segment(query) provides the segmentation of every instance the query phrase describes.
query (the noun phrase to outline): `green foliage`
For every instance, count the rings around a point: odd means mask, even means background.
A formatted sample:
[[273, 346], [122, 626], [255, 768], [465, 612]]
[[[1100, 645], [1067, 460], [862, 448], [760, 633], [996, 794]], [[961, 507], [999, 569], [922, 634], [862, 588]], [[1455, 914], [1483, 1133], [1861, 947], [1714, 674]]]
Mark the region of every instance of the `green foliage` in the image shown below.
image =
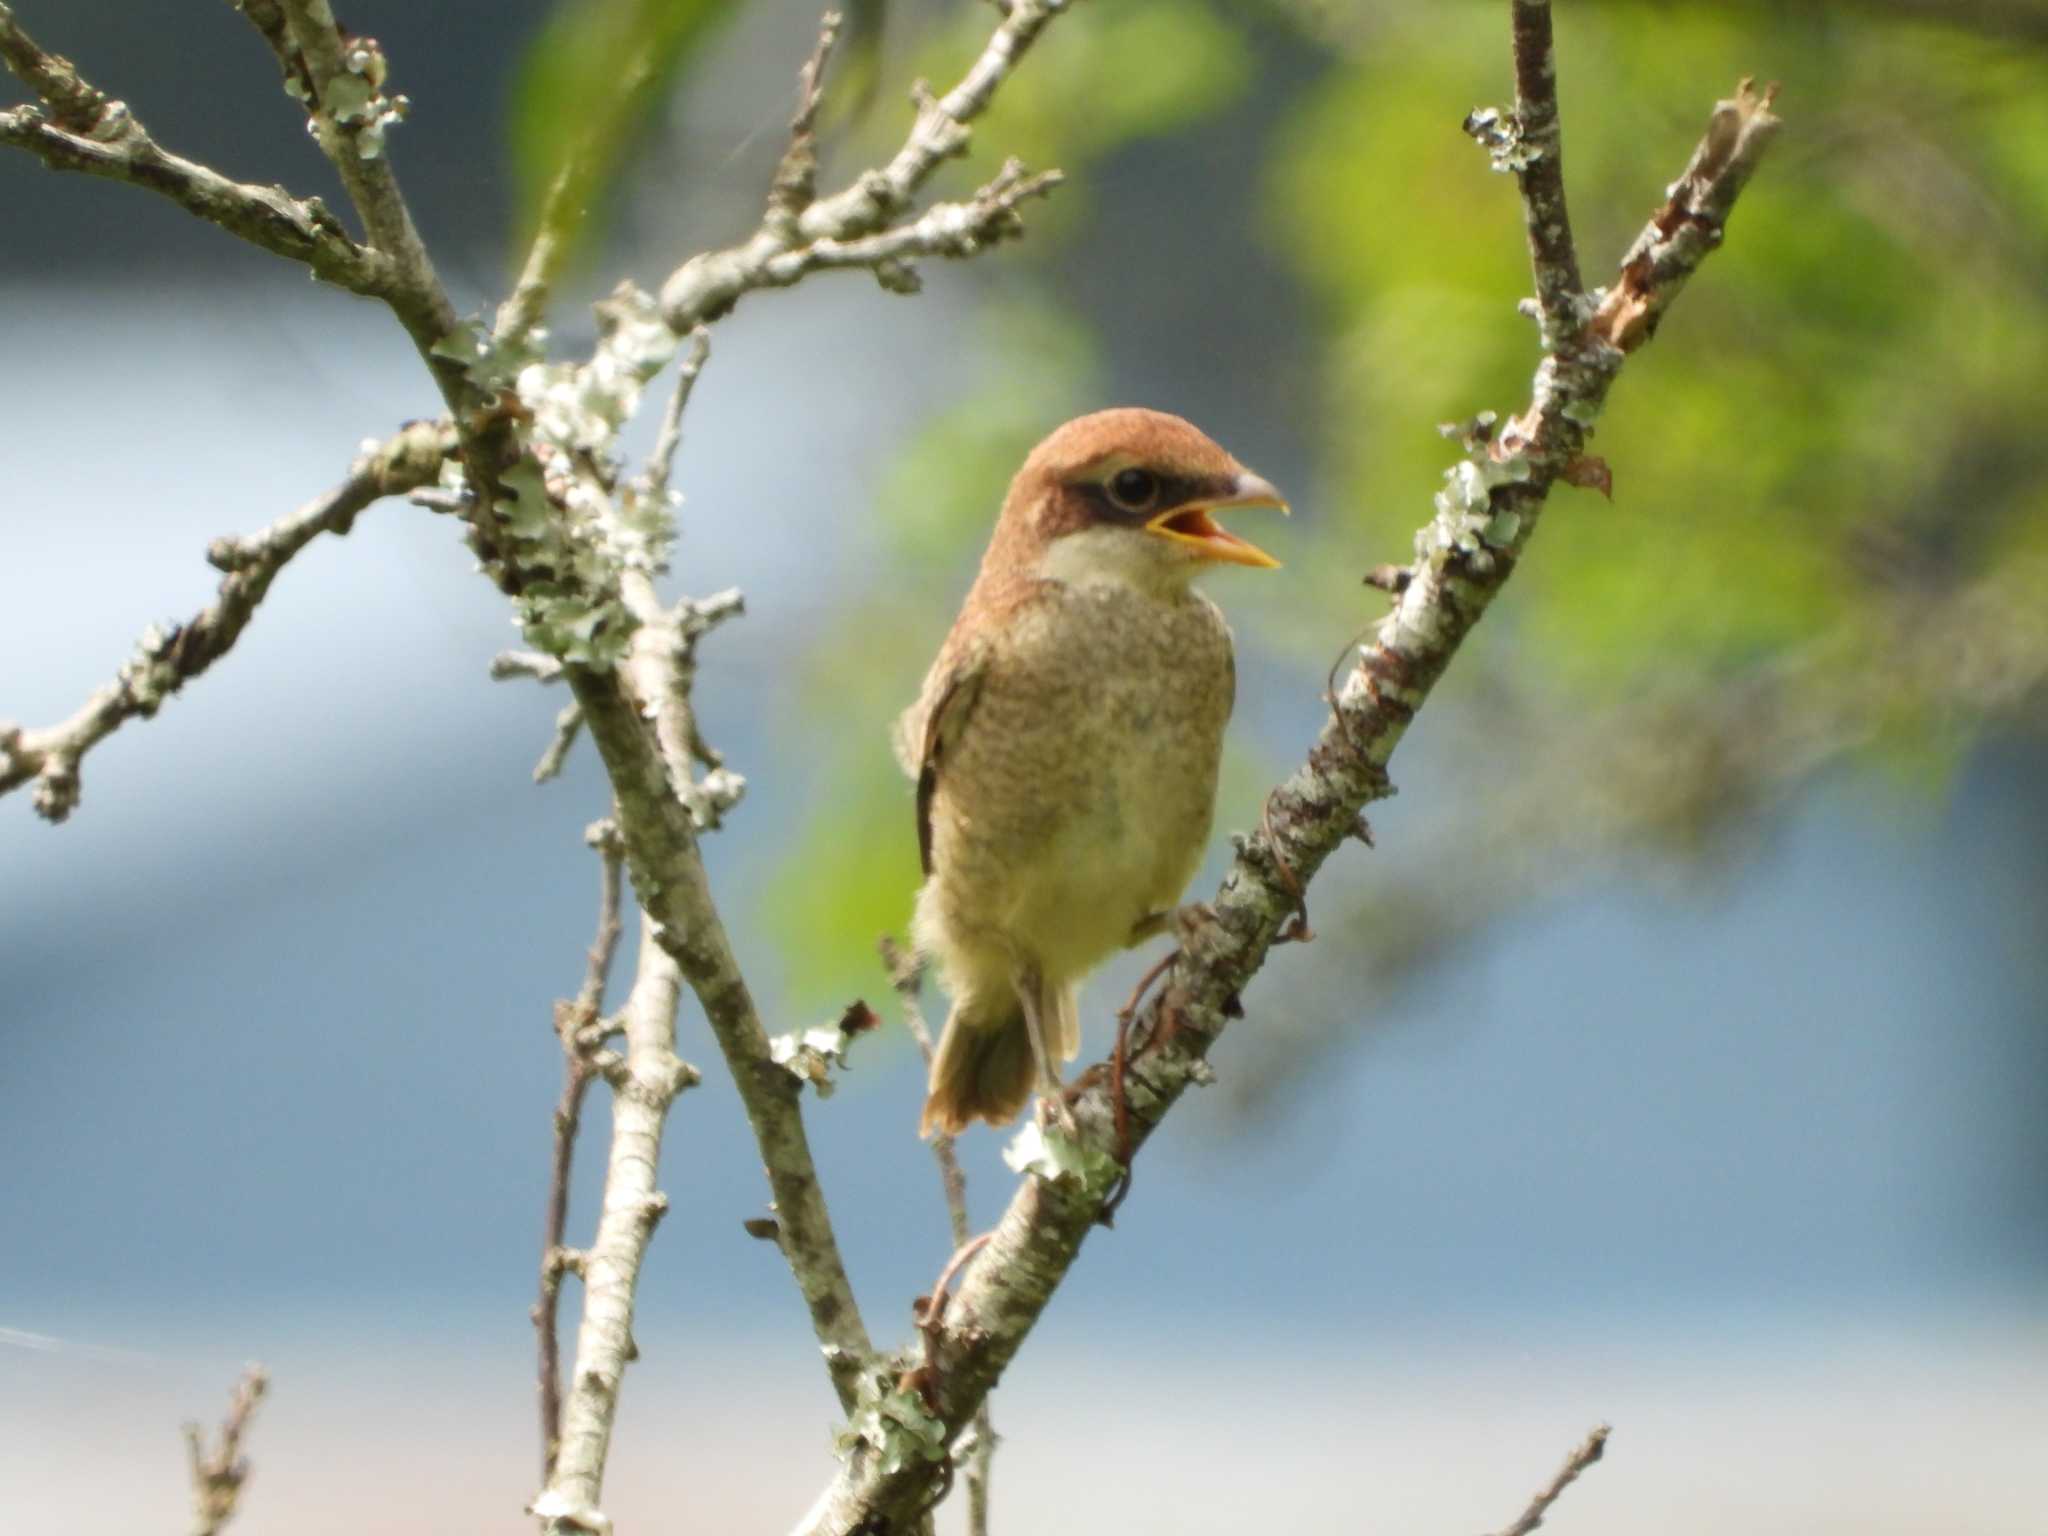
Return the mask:
[[698, 49], [737, 8], [727, 0], [560, 0], [528, 46], [512, 92], [511, 147], [518, 188], [518, 226], [530, 239], [557, 178], [568, 175], [558, 233], [573, 245], [585, 245], [602, 229], [605, 206], [645, 121]]
[[[1600, 281], [1704, 125], [1707, 105], [1748, 71], [1785, 77], [1786, 143], [1736, 211], [1729, 247], [1680, 303], [1661, 341], [1632, 363], [1595, 444], [1615, 472], [1614, 506], [1584, 494], [1559, 498], [1546, 523], [1543, 552], [1519, 581], [1513, 622], [1484, 637], [1537, 653], [1548, 679], [1618, 696], [1661, 670], [1739, 666], [1841, 624], [1878, 595], [1852, 556], [1873, 527], [1930, 529], [1989, 548], [2020, 516], [2007, 497], [1953, 504], [1940, 481], [1984, 449], [1986, 423], [2011, 416], [2015, 389], [2048, 351], [2048, 310], [2039, 280], [2048, 121], [2010, 135], [2011, 112], [2040, 120], [2040, 64], [2020, 68], [1987, 44], [1870, 23], [1844, 25], [1823, 6], [1791, 12], [1613, 6], [1559, 17], [1567, 165], [1588, 282]], [[1515, 193], [1452, 128], [1462, 107], [1507, 96], [1500, 18], [1492, 7], [1427, 8], [1390, 22], [1295, 110], [1273, 161], [1271, 205], [1294, 263], [1328, 323], [1328, 450], [1356, 523], [1326, 525], [1333, 549], [1402, 549], [1444, 456], [1425, 424], [1521, 404], [1534, 358], [1533, 335], [1506, 310], [1528, 287]], [[1977, 206], [1971, 250], [1954, 240], [1962, 209], [2001, 182], [2020, 197], [1994, 222]], [[2000, 76], [2017, 97], [1984, 97], [1983, 81]], [[2001, 260], [1984, 248], [1996, 239], [2018, 248]]]

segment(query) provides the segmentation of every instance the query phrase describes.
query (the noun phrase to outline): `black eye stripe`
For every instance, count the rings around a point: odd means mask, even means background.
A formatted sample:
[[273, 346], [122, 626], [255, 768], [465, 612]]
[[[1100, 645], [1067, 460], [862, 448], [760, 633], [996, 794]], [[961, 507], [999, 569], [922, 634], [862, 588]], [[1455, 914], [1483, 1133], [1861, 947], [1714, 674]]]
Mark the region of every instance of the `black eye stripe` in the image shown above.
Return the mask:
[[1141, 525], [1153, 519], [1159, 512], [1210, 496], [1229, 494], [1230, 487], [1202, 477], [1164, 474], [1152, 471], [1158, 490], [1142, 507], [1126, 507], [1111, 496], [1105, 482], [1092, 479], [1078, 483], [1073, 488], [1087, 499], [1096, 516], [1102, 520], [1131, 525]]

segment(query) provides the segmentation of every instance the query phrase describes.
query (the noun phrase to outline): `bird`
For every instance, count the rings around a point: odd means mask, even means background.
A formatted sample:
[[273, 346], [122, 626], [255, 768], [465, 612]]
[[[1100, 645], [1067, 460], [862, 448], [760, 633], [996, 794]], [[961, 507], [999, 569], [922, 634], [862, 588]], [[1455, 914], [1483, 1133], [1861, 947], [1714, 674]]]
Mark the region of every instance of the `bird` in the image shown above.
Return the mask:
[[977, 576], [913, 703], [895, 723], [896, 755], [914, 781], [922, 880], [911, 925], [916, 954], [936, 968], [952, 1006], [930, 1069], [919, 1134], [959, 1134], [976, 1120], [1008, 1125], [1037, 1088], [1041, 1111], [1071, 1128], [1059, 1066], [1079, 1053], [1078, 983], [1110, 954], [1168, 931], [1209, 838], [1224, 729], [1235, 698], [1233, 637], [1219, 608], [1192, 583], [1215, 565], [1272, 569], [1280, 562], [1219, 524], [1216, 514], [1255, 508], [1289, 510], [1278, 491], [1184, 418], [1128, 406], [1081, 416], [1057, 428], [1030, 452], [1010, 484]]

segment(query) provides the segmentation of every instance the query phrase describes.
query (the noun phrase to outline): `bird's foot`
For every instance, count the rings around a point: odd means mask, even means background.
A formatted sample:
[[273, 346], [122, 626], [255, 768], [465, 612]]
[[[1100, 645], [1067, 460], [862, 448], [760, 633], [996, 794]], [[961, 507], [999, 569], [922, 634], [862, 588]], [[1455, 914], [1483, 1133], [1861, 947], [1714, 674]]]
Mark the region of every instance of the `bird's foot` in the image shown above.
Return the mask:
[[1217, 923], [1217, 914], [1212, 904], [1205, 902], [1191, 902], [1172, 909], [1158, 911], [1147, 915], [1134, 925], [1126, 942], [1126, 947], [1133, 947], [1163, 934], [1172, 933], [1180, 947], [1185, 948], [1192, 934]]
[[1219, 916], [1212, 903], [1197, 901], [1180, 905], [1171, 915], [1171, 926], [1180, 947], [1188, 950], [1197, 935], [1219, 923]]
[[1041, 1131], [1056, 1128], [1069, 1139], [1078, 1137], [1079, 1129], [1065, 1085], [1056, 1082], [1042, 1086], [1035, 1105], [1035, 1117]]

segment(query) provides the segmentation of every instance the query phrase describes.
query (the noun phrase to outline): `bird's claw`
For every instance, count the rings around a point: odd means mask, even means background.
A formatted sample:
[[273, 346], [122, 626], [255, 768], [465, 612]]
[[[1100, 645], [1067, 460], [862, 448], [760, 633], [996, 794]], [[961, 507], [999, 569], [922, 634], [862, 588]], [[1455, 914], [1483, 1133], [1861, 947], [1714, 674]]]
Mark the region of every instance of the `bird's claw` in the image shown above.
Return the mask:
[[1035, 1103], [1035, 1117], [1041, 1130], [1056, 1128], [1071, 1139], [1079, 1135], [1079, 1127], [1068, 1097], [1068, 1090], [1063, 1084], [1043, 1090]]
[[1198, 901], [1180, 905], [1171, 915], [1171, 926], [1181, 949], [1188, 950], [1194, 938], [1204, 930], [1216, 926], [1220, 919], [1212, 903]]

